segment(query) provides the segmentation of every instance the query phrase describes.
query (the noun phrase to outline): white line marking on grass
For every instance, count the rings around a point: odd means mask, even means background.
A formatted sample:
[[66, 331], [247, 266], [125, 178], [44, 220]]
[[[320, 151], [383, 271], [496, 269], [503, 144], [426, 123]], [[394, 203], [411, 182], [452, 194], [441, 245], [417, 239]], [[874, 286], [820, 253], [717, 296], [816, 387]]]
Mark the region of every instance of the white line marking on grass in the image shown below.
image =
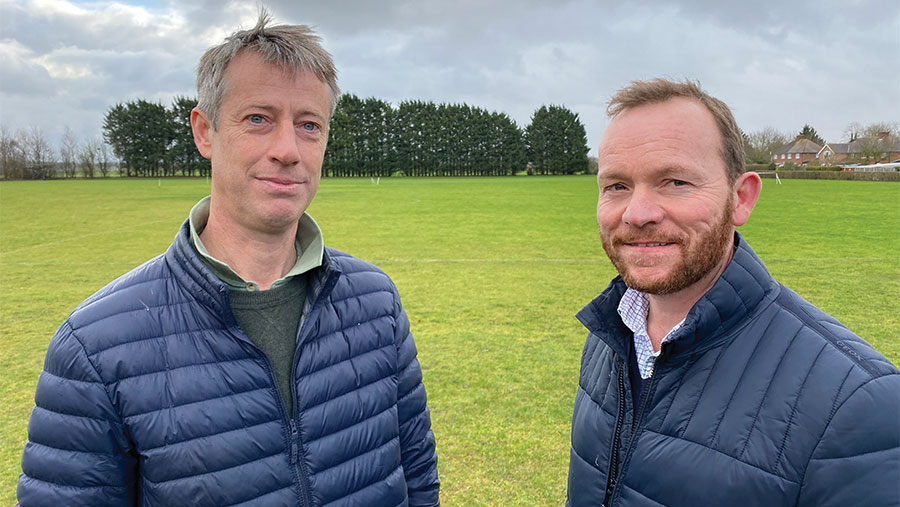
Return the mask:
[[146, 222], [138, 226], [107, 230], [53, 241], [32, 245], [21, 247], [16, 249], [3, 252], [0, 252], [0, 256], [2, 256], [26, 250], [34, 249], [61, 244], [86, 238], [117, 233], [124, 232], [146, 227], [147, 225], [167, 222], [171, 222], [168, 220], [158, 220], [156, 221]]
[[542, 263], [542, 262], [578, 264], [581, 263], [593, 263], [607, 260], [604, 258], [587, 259], [567, 258], [382, 258], [380, 259], [373, 259], [369, 262], [378, 263]]
[[[601, 258], [385, 258], [367, 259], [371, 262], [376, 263], [552, 263], [577, 264], [603, 262], [608, 262], [608, 258]], [[810, 261], [833, 262], [874, 262], [893, 261], [893, 258], [851, 257], [829, 257], [783, 258], [765, 258], [763, 262], [806, 262]]]
[[767, 257], [762, 259], [764, 263], [773, 262], [792, 262], [797, 261], [801, 262], [814, 261], [837, 262], [837, 261], [846, 262], [860, 262], [877, 261], [881, 262], [886, 261], [892, 261], [896, 259], [888, 257], [803, 257], [799, 258], [789, 257]]
[[[381, 258], [379, 259], [367, 259], [373, 263], [427, 263], [431, 264], [474, 263], [492, 263], [496, 264], [505, 263], [520, 263], [531, 264], [548, 263], [571, 264], [592, 264], [600, 262], [609, 262], [606, 258], [585, 259], [573, 258], [490, 258], [486, 259], [468, 258], [424, 258], [420, 259], [400, 258]], [[30, 261], [0, 262], [3, 265], [11, 265], [31, 267], [38, 266], [69, 266], [110, 265], [137, 266], [150, 258], [138, 261], [48, 261], [34, 262]], [[878, 262], [893, 261], [893, 258], [834, 257], [836, 258], [767, 258], [766, 262]]]
[[142, 261], [133, 262], [121, 261], [86, 261], [82, 262], [72, 261], [61, 261], [31, 262], [26, 261], [12, 262], [2, 262], [1, 265], [12, 265], [29, 267], [50, 266], [77, 266], [110, 265], [133, 266], [138, 266], [147, 260]]

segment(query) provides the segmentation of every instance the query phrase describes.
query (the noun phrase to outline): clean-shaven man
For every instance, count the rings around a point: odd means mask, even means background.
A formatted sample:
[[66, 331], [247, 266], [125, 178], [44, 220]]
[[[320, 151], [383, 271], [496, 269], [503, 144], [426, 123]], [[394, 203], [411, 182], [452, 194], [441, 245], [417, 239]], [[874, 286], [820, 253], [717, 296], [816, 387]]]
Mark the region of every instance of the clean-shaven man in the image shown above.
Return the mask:
[[17, 491], [21, 507], [42, 506], [431, 506], [439, 504], [435, 447], [416, 349], [396, 288], [385, 274], [370, 264], [324, 246], [320, 229], [305, 211], [317, 191], [330, 121], [339, 93], [333, 61], [311, 29], [298, 25], [271, 26], [264, 11], [256, 27], [235, 33], [205, 53], [198, 68], [199, 103], [191, 118], [196, 146], [212, 163], [211, 195], [195, 205], [168, 251], [111, 283], [77, 307], [52, 339], [37, 389]]

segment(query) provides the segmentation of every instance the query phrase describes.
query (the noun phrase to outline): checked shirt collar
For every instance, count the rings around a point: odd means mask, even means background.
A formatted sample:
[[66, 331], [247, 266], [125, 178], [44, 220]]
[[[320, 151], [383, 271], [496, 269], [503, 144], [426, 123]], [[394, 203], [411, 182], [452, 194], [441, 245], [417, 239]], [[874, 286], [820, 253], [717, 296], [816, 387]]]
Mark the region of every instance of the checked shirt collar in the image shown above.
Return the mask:
[[[628, 288], [621, 298], [617, 310], [623, 322], [633, 333], [633, 338], [639, 372], [642, 379], [646, 379], [652, 376], [655, 359], [659, 356], [659, 351], [654, 351], [651, 341], [646, 329], [649, 309], [649, 295], [630, 288]], [[669, 341], [684, 323], [684, 319], [672, 328], [662, 340], [661, 344]]]

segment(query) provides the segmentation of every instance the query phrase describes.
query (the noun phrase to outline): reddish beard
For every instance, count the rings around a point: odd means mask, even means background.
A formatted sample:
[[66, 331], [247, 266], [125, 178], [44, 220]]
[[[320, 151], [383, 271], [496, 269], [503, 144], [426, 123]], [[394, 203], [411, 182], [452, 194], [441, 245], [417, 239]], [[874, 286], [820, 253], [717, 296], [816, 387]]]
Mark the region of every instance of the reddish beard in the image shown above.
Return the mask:
[[[733, 233], [733, 199], [730, 195], [721, 217], [707, 233], [693, 239], [683, 234], [672, 237], [655, 236], [652, 230], [634, 230], [607, 237], [601, 233], [602, 245], [607, 255], [627, 286], [641, 292], [657, 295], [663, 295], [677, 292], [694, 284], [718, 268], [723, 261]], [[653, 280], [638, 276], [629, 269], [634, 263], [629, 263], [620, 252], [621, 246], [635, 240], [666, 243], [673, 243], [681, 250], [680, 261], [667, 275]]]

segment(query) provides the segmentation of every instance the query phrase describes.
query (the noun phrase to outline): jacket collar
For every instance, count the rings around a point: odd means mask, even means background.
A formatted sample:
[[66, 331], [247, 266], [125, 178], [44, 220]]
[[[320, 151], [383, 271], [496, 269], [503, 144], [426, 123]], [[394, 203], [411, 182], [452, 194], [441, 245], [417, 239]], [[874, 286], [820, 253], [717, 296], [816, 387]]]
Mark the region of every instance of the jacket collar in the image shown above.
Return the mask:
[[[182, 225], [165, 255], [166, 261], [181, 284], [197, 299], [218, 314], [226, 316], [229, 325], [234, 324], [228, 296], [228, 286], [209, 270], [190, 243], [190, 223], [187, 219]], [[341, 272], [340, 266], [332, 259], [331, 250], [325, 247], [321, 266], [309, 271], [307, 305], [316, 299], [323, 293], [323, 289], [330, 289]]]
[[[667, 345], [667, 355], [677, 356], [686, 351], [699, 352], [715, 345], [721, 340], [728, 338], [732, 332], [751, 316], [767, 306], [777, 295], [780, 286], [770, 275], [762, 262], [739, 233], [735, 232], [735, 251], [732, 259], [712, 288], [697, 301], [689, 312], [682, 327]], [[617, 353], [625, 357], [631, 346], [631, 334], [621, 321], [616, 310], [618, 303], [627, 288], [620, 277], [616, 277], [604, 291], [577, 314], [577, 318], [593, 333], [603, 340]]]

